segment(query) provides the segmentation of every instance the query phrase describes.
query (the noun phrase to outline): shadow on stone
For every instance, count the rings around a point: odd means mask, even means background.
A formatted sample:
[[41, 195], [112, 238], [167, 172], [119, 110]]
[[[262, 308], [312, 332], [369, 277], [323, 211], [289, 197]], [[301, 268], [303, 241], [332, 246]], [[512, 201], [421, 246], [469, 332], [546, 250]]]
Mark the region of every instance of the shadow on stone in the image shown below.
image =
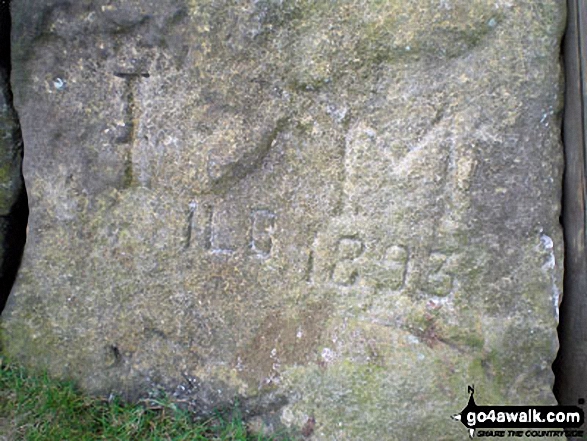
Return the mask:
[[565, 167], [562, 224], [564, 229], [565, 249], [564, 297], [560, 307], [560, 323], [558, 329], [560, 349], [553, 366], [555, 376], [554, 393], [560, 405], [576, 405], [587, 397], [587, 383], [585, 379], [585, 369], [587, 369], [587, 328], [584, 323], [587, 316], [587, 257], [585, 253], [585, 231], [586, 225], [585, 208], [586, 174], [585, 163], [585, 110], [584, 106], [585, 88], [585, 67], [587, 63], [587, 51], [584, 43], [587, 24], [587, 7], [582, 1], [568, 0], [568, 23], [563, 48], [566, 81], [565, 102], [565, 113], [563, 127], [563, 139], [565, 150]]
[[28, 216], [28, 202], [26, 192], [22, 191], [17, 202], [8, 216], [2, 218], [1, 224], [4, 231], [4, 240], [1, 246], [4, 256], [0, 270], [0, 312], [3, 310], [15, 280], [21, 260], [26, 240], [26, 228]]
[[0, 0], [0, 90], [2, 94], [0, 98], [0, 129], [2, 136], [0, 140], [0, 169], [2, 173], [0, 177], [0, 313], [4, 308], [19, 268], [26, 239], [26, 230], [28, 215], [28, 201], [21, 169], [23, 150], [22, 136], [16, 112], [12, 104], [12, 93], [10, 87], [11, 57], [10, 48], [11, 22], [9, 0]]

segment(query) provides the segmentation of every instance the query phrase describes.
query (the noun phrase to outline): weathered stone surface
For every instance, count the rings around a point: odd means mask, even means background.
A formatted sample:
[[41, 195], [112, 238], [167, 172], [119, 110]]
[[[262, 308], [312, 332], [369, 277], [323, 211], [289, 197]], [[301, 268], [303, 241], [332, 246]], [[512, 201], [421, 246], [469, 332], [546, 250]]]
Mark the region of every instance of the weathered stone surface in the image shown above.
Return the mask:
[[556, 323], [563, 251], [559, 222], [562, 157], [559, 122], [562, 100], [558, 49], [564, 25], [564, 3], [559, 1], [306, 1], [92, 1], [14, 0], [14, 90], [26, 144], [25, 171], [32, 213], [24, 263], [3, 319], [3, 345], [26, 364], [77, 379], [85, 389], [100, 393], [118, 392], [134, 398], [161, 386], [203, 413], [238, 397], [257, 426], [286, 427], [319, 440], [461, 439], [464, 428], [449, 417], [467, 404], [466, 385], [475, 383], [478, 403], [553, 404], [551, 364], [557, 351]]

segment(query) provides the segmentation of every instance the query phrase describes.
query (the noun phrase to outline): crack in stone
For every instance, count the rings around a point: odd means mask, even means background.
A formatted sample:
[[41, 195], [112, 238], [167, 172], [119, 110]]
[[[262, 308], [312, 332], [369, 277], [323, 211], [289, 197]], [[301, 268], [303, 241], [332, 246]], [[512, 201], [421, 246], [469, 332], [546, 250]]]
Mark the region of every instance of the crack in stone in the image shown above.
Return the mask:
[[26, 239], [26, 234], [28, 214], [28, 201], [21, 167], [23, 155], [23, 141], [18, 116], [13, 104], [13, 97], [10, 84], [11, 64], [10, 36], [11, 30], [10, 0], [0, 0], [0, 149], [0, 158], [3, 168], [8, 167], [9, 171], [0, 183], [0, 312], [3, 310], [14, 283], [21, 260]]

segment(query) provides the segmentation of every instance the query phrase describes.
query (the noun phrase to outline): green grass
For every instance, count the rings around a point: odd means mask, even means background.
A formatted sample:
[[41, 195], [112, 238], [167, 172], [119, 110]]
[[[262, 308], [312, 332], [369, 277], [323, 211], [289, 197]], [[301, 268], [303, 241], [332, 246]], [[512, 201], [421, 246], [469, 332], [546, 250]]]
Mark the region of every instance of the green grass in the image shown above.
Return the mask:
[[270, 441], [270, 438], [248, 434], [237, 407], [227, 416], [218, 412], [216, 416], [204, 422], [195, 422], [189, 413], [180, 409], [167, 399], [150, 399], [134, 405], [121, 403], [118, 399], [107, 401], [85, 395], [79, 392], [72, 383], [55, 381], [44, 375], [38, 376], [30, 375], [22, 368], [2, 362], [0, 357], [0, 440], [50, 441], [131, 440], [165, 441], [169, 440], [178, 441], [226, 440], [237, 441]]

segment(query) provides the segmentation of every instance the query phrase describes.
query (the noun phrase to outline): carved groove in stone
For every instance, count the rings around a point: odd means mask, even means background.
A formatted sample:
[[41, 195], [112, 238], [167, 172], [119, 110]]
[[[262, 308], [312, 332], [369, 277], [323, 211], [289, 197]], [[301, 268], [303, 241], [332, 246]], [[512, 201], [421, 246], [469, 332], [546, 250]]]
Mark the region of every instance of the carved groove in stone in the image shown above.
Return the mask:
[[142, 78], [148, 78], [150, 73], [132, 73], [114, 72], [115, 76], [121, 78], [125, 81], [124, 98], [124, 110], [123, 125], [118, 136], [114, 139], [116, 143], [126, 145], [124, 157], [124, 169], [123, 188], [128, 188], [134, 183], [135, 179], [133, 167], [132, 152], [132, 147], [135, 142], [138, 122], [136, 98], [136, 83]]
[[251, 239], [250, 241], [251, 251], [259, 257], [268, 258], [272, 249], [272, 236], [275, 223], [276, 215], [272, 212], [268, 210], [254, 210], [251, 215], [252, 222], [251, 231]]
[[277, 137], [284, 128], [287, 122], [287, 118], [279, 118], [271, 129], [261, 134], [257, 140], [254, 136], [247, 144], [240, 146], [237, 151], [231, 154], [227, 155], [221, 149], [218, 151], [213, 150], [209, 152], [206, 164], [206, 168], [207, 182], [200, 193], [211, 193], [225, 192], [237, 182], [245, 178], [259, 168], [277, 141]]
[[193, 222], [194, 214], [197, 208], [197, 203], [192, 201], [189, 205], [189, 209], [187, 217], [186, 234], [185, 238], [184, 249], [186, 249], [190, 247], [193, 227]]
[[229, 240], [221, 234], [215, 225], [217, 222], [218, 211], [211, 205], [207, 205], [204, 212], [204, 216], [206, 220], [204, 231], [204, 248], [214, 255], [232, 255], [236, 250], [229, 244]]
[[365, 247], [363, 241], [353, 236], [342, 236], [337, 243], [337, 256], [339, 260], [334, 266], [331, 276], [332, 281], [337, 284], [343, 286], [351, 286], [355, 284], [359, 276], [359, 272], [354, 262], [358, 258], [363, 254]]
[[404, 246], [392, 246], [387, 249], [384, 258], [385, 277], [384, 286], [389, 289], [395, 290], [399, 290], [404, 287], [409, 259], [409, 255], [408, 251]]
[[427, 291], [434, 295], [443, 297], [448, 295], [451, 293], [453, 285], [453, 277], [445, 271], [445, 265], [448, 258], [444, 253], [434, 252], [430, 254], [429, 262], [430, 268], [430, 273], [427, 280], [427, 285], [426, 287]]

